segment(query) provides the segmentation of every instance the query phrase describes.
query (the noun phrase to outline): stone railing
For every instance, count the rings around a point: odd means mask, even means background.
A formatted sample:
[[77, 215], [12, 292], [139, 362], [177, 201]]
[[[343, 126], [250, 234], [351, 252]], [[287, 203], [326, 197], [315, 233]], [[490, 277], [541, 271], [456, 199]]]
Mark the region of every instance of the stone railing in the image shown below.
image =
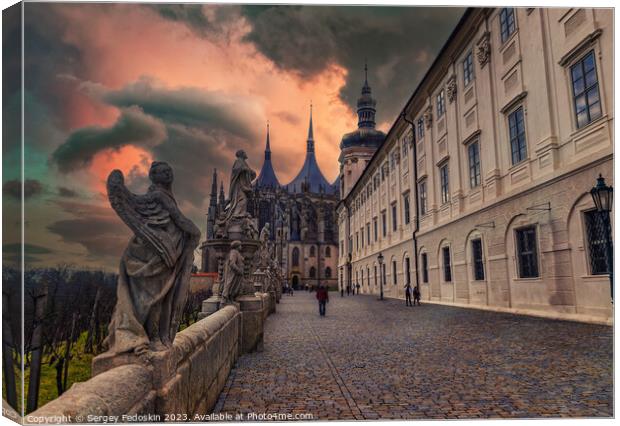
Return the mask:
[[62, 423], [115, 422], [206, 421], [205, 415], [211, 412], [239, 355], [256, 350], [262, 350], [264, 320], [273, 309], [270, 295], [263, 293], [249, 301], [226, 306], [178, 333], [170, 351], [153, 353], [146, 362], [132, 363], [116, 366], [106, 361], [93, 363], [93, 377], [86, 382], [76, 383], [61, 396], [26, 416], [25, 423]]

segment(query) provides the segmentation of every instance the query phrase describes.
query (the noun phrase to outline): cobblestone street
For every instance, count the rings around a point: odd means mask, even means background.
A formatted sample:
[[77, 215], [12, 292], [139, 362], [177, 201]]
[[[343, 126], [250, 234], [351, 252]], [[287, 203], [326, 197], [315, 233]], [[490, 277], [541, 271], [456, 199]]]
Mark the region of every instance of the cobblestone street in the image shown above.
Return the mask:
[[331, 292], [326, 317], [319, 317], [314, 293], [296, 292], [293, 297], [283, 296], [276, 314], [269, 317], [266, 324], [264, 351], [241, 356], [214, 410], [223, 413], [274, 413], [311, 414], [315, 420], [342, 419], [374, 419], [544, 417], [607, 417], [613, 415], [612, 362], [612, 327], [607, 327], [428, 304], [409, 308], [400, 300], [379, 301], [373, 296], [344, 296]]

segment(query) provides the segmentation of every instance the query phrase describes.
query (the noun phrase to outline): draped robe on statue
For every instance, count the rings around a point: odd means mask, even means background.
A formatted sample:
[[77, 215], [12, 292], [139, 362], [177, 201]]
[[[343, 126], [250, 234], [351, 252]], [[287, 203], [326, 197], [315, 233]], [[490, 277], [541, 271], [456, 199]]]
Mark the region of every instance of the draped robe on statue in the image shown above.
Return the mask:
[[189, 279], [197, 240], [182, 229], [178, 223], [192, 223], [179, 212], [173, 194], [161, 187], [151, 186], [146, 194], [141, 196], [129, 192], [123, 183], [122, 174], [113, 172], [108, 179], [108, 194], [113, 208], [134, 233], [121, 258], [117, 288], [117, 302], [112, 317], [106, 342], [109, 352], [121, 353], [145, 349], [163, 350], [171, 346], [179, 326], [189, 290]]
[[244, 157], [238, 154], [232, 169], [229, 191], [229, 199], [225, 215], [225, 222], [235, 217], [241, 217], [247, 215], [247, 206], [248, 194], [252, 189], [251, 182], [256, 178], [256, 174], [247, 164]]

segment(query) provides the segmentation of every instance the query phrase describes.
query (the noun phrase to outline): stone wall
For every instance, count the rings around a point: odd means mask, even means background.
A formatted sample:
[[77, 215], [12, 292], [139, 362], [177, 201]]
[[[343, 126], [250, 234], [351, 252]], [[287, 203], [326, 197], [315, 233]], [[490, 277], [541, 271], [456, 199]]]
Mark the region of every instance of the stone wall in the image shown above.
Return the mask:
[[[100, 422], [107, 420], [126, 422], [139, 420], [152, 422], [171, 421], [202, 420], [195, 415], [203, 415], [211, 412], [235, 362], [241, 353], [262, 348], [263, 320], [269, 311], [268, 296], [263, 294], [252, 307], [257, 313], [242, 312], [237, 305], [228, 305], [177, 334], [172, 349], [166, 353], [158, 353], [147, 362], [126, 364], [106, 369], [94, 364], [93, 369], [94, 378], [82, 383], [76, 383], [60, 397], [26, 416], [25, 423], [39, 423], [45, 418], [45, 423]], [[244, 326], [247, 320], [244, 316], [257, 318], [252, 327]]]

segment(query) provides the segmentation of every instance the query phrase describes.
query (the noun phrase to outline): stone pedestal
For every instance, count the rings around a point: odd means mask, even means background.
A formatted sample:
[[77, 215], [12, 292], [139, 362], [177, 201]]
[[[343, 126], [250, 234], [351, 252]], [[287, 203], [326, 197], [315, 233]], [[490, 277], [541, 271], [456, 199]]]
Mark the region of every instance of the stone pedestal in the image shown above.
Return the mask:
[[262, 351], [263, 347], [264, 322], [263, 313], [263, 301], [262, 297], [254, 295], [245, 295], [238, 298], [237, 301], [239, 304], [242, 317], [242, 322], [240, 331], [241, 335], [240, 353], [246, 353], [252, 352], [255, 350]]

